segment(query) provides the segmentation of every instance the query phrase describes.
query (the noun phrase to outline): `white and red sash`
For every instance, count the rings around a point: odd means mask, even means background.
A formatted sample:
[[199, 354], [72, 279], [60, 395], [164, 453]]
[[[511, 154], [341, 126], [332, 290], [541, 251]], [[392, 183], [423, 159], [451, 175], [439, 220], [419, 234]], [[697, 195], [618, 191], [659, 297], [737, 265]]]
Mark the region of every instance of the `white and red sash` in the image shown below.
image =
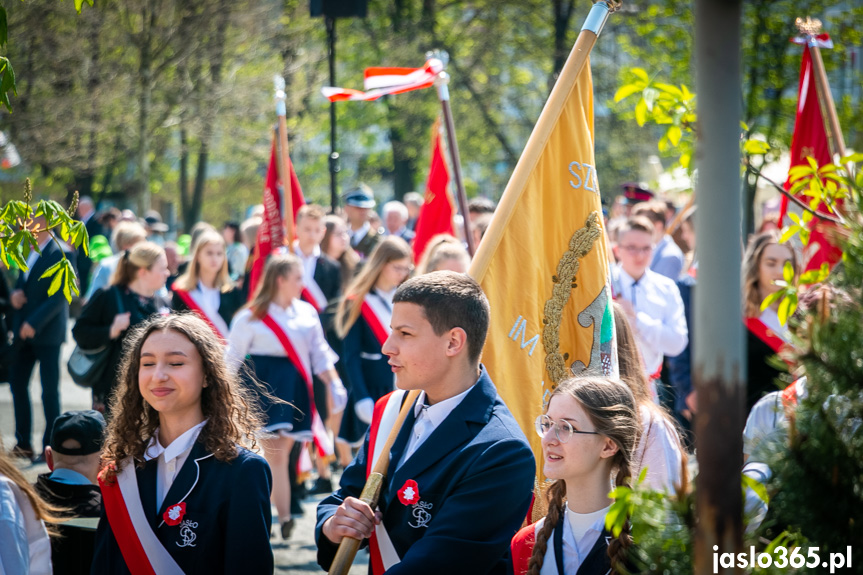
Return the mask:
[[141, 502], [137, 481], [134, 462], [131, 457], [124, 461], [119, 472], [112, 481], [106, 481], [103, 474], [98, 475], [104, 508], [111, 528], [127, 567], [133, 575], [182, 575], [183, 571], [159, 540], [148, 521]]
[[[387, 439], [395, 424], [405, 396], [406, 390], [397, 390], [382, 397], [376, 402], [371, 423], [367, 459], [366, 478], [370, 474], [380, 456]], [[373, 575], [383, 575], [384, 572], [400, 562], [400, 557], [395, 549], [382, 521], [375, 529], [369, 541], [370, 559]], [[392, 468], [399, 462], [390, 462]]]
[[364, 299], [361, 306], [361, 315], [366, 322], [381, 345], [382, 346], [389, 336], [391, 329], [390, 325], [392, 316], [392, 311], [381, 297], [375, 294], [369, 294]]
[[304, 278], [303, 280], [304, 286], [301, 295], [301, 299], [312, 305], [319, 314], [326, 308], [327, 301], [321, 289], [313, 279]]
[[310, 374], [307, 370], [289, 337], [286, 332], [271, 315], [267, 314], [261, 320], [275, 335], [283, 347], [288, 358], [295, 367], [305, 382], [307, 387], [312, 423], [312, 430], [314, 441], [320, 455], [325, 457], [334, 454], [334, 447], [321, 418], [315, 407], [313, 382]]
[[179, 296], [189, 309], [193, 311], [207, 323], [218, 337], [222, 343], [226, 343], [226, 335], [229, 330], [227, 325], [223, 318], [218, 314], [212, 318], [205, 312], [200, 304], [190, 292], [176, 288], [172, 288], [173, 293]]

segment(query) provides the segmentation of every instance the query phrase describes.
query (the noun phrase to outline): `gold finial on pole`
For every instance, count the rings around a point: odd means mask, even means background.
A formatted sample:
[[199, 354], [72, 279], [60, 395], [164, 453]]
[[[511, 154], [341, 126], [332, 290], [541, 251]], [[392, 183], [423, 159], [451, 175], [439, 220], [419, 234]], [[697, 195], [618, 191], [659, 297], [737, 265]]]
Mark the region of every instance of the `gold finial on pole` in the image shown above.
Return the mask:
[[822, 32], [822, 22], [818, 19], [813, 19], [807, 16], [805, 19], [799, 17], [795, 20], [795, 24], [800, 32], [805, 35], [816, 36]]

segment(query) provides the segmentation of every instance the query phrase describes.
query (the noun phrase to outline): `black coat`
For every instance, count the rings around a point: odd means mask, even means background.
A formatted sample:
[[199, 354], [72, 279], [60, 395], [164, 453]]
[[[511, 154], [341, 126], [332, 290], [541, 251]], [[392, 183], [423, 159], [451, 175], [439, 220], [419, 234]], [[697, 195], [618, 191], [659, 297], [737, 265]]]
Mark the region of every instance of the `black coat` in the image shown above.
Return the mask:
[[[33, 265], [26, 278], [20, 273], [14, 288], [24, 290], [27, 302], [22, 308], [13, 312], [13, 329], [15, 340], [19, 338], [21, 326], [26, 322], [36, 330], [36, 336], [28, 341], [31, 345], [59, 346], [65, 341], [66, 336], [69, 305], [61, 289], [49, 297], [48, 292], [53, 276], [40, 279], [44, 272], [63, 258], [64, 253], [54, 240], [51, 240]], [[66, 252], [65, 257], [75, 266], [75, 256], [73, 252]]]
[[341, 265], [336, 261], [325, 254], [321, 254], [316, 263], [314, 276], [314, 280], [326, 297], [328, 303], [332, 302], [340, 297], [342, 288], [341, 281]]
[[[270, 500], [272, 477], [268, 464], [262, 457], [240, 447], [238, 457], [229, 463], [217, 460], [200, 441], [195, 444], [158, 510], [156, 504], [157, 459], [151, 460], [135, 471], [144, 512], [155, 534], [183, 571], [188, 574], [273, 574], [274, 560], [270, 540], [271, 515]], [[96, 534], [96, 546], [92, 570], [93, 575], [130, 573], [104, 512]], [[186, 504], [185, 518], [194, 523], [194, 545], [181, 546], [181, 525], [171, 526], [163, 522], [163, 515], [168, 507], [183, 500]]]
[[[130, 312], [130, 329], [146, 320], [153, 315], [159, 313], [161, 308], [167, 307], [160, 298], [142, 298], [127, 288], [118, 286], [112, 286], [104, 290], [97, 290], [82, 310], [81, 314], [72, 330], [73, 337], [79, 346], [85, 350], [97, 349], [105, 345], [111, 345], [111, 351], [103, 377], [93, 387], [94, 398], [105, 401], [117, 385], [123, 344], [129, 330], [124, 331], [117, 339], [110, 340], [110, 328], [116, 315], [120, 313]], [[118, 301], [118, 292], [123, 307], [121, 311]]]
[[[78, 575], [90, 572], [95, 542], [95, 531], [60, 524], [55, 526], [59, 536], [51, 536], [51, 542], [53, 571], [54, 575]], [[98, 485], [73, 485], [50, 480], [50, 472], [38, 476], [35, 486], [40, 495], [51, 504], [71, 510], [62, 514], [63, 517], [78, 518], [98, 518], [102, 512], [102, 496]]]

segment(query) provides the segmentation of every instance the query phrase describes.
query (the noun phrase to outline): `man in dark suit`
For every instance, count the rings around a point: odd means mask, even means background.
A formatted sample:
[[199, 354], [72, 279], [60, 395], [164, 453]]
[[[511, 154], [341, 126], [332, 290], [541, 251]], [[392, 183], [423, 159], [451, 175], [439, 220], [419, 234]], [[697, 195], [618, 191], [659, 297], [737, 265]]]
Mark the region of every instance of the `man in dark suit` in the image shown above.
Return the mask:
[[359, 254], [361, 259], [365, 259], [373, 250], [381, 240], [380, 232], [376, 227], [371, 225], [370, 220], [371, 211], [376, 205], [372, 190], [364, 184], [360, 184], [357, 188], [347, 193], [344, 198], [345, 212], [348, 222], [351, 246]]
[[409, 216], [407, 206], [401, 202], [395, 200], [385, 203], [382, 209], [382, 217], [387, 235], [394, 235], [400, 237], [409, 243], [414, 239], [415, 233], [407, 227]]
[[[66, 337], [69, 305], [61, 289], [52, 295], [47, 295], [53, 277], [41, 278], [45, 271], [64, 257], [64, 252], [49, 231], [44, 231], [45, 221], [40, 217], [35, 220], [40, 231], [35, 235], [42, 255], [33, 250], [27, 260], [28, 270], [20, 273], [14, 289], [10, 296], [13, 311], [13, 325], [14, 343], [17, 347], [17, 360], [12, 367], [10, 382], [15, 413], [17, 446], [14, 451], [16, 455], [31, 458], [34, 454], [32, 442], [32, 407], [30, 402], [29, 387], [30, 378], [37, 361], [39, 362], [43, 406], [46, 424], [42, 441], [43, 448], [49, 444], [53, 422], [60, 414], [59, 382], [60, 376], [60, 348]], [[65, 256], [74, 265], [74, 252], [66, 252]]]
[[[93, 201], [89, 196], [84, 196], [80, 198], [77, 213], [78, 219], [85, 224], [85, 228], [90, 239], [97, 235], [104, 235], [104, 231], [103, 227], [95, 215], [96, 213]], [[78, 248], [77, 257], [77, 266], [80, 291], [81, 294], [86, 294], [92, 268], [92, 260], [85, 254], [83, 245]]]
[[[344, 536], [364, 540], [375, 534], [370, 551], [374, 573], [423, 575], [504, 573], [510, 541], [524, 519], [530, 502], [535, 473], [534, 457], [526, 439], [479, 360], [489, 325], [489, 304], [477, 283], [466, 275], [443, 271], [420, 276], [403, 283], [395, 293], [390, 335], [383, 346], [400, 389], [379, 400], [369, 433], [356, 459], [343, 473], [340, 490], [319, 503], [316, 533], [319, 565], [328, 569], [339, 544]], [[413, 404], [391, 450], [389, 467], [376, 510], [358, 499], [368, 473], [372, 469], [393, 426], [391, 415], [398, 411], [407, 396], [404, 390], [421, 390]]]

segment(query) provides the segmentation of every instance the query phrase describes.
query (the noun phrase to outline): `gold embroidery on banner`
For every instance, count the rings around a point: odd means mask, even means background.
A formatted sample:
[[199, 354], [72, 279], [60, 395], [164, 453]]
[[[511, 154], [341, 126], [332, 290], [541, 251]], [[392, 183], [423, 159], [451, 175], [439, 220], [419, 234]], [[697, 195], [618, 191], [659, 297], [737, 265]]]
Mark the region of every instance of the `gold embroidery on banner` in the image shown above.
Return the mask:
[[546, 370], [551, 380], [551, 389], [555, 388], [559, 382], [565, 379], [569, 373], [565, 363], [569, 358], [569, 353], [560, 353], [560, 328], [564, 309], [570, 298], [572, 290], [577, 287], [575, 279], [580, 266], [580, 260], [588, 254], [601, 234], [598, 212], [591, 212], [587, 218], [585, 226], [575, 231], [569, 242], [568, 249], [561, 258], [558, 264], [556, 274], [552, 277], [553, 285], [552, 297], [545, 303], [542, 333], [542, 341], [545, 352], [545, 362]]

